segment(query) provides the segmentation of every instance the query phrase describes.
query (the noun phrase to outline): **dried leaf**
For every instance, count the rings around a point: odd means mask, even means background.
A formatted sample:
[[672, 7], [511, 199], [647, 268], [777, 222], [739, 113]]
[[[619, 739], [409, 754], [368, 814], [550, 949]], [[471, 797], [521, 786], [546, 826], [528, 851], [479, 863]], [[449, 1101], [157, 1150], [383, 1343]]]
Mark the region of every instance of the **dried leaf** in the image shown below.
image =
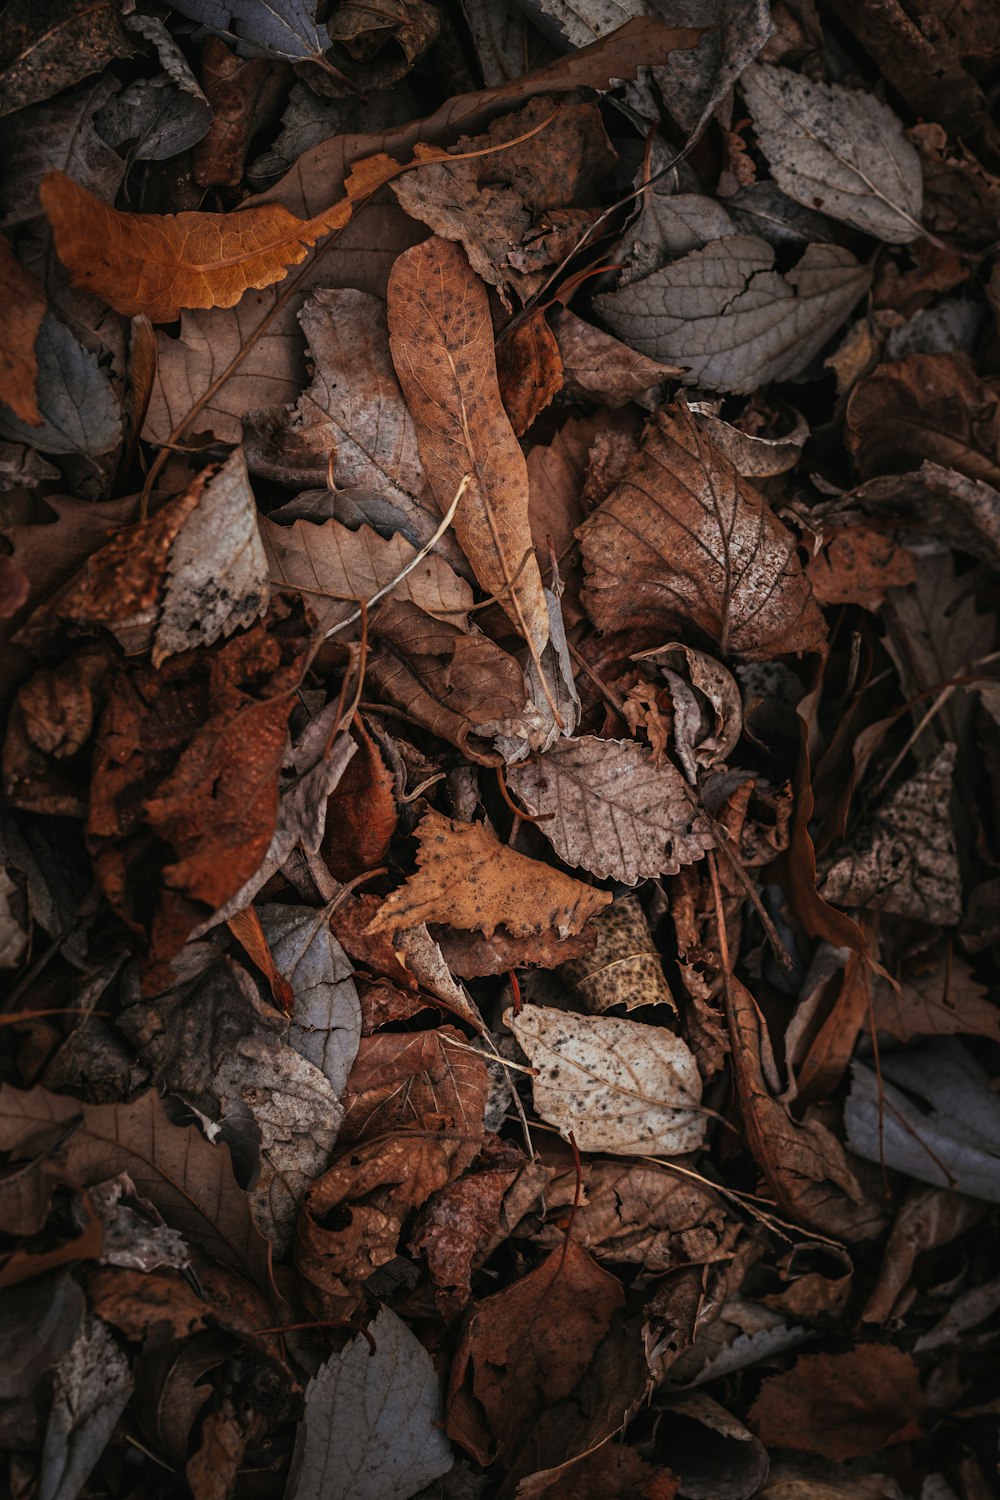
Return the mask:
[[528, 523], [528, 486], [525, 462], [500, 398], [487, 296], [460, 249], [435, 236], [398, 257], [389, 281], [390, 344], [397, 375], [416, 425], [421, 461], [441, 513], [447, 512], [466, 472], [473, 476], [454, 519], [454, 531], [485, 592], [498, 595], [505, 612], [536, 652], [541, 653], [549, 637], [548, 614]]
[[666, 380], [683, 373], [677, 366], [663, 364], [640, 353], [564, 308], [559, 313], [555, 326], [555, 336], [562, 363], [566, 393], [573, 398], [599, 402], [613, 409], [623, 406]]
[[538, 1073], [531, 1084], [536, 1112], [568, 1138], [572, 1135], [581, 1150], [607, 1152], [617, 1155], [642, 1154], [674, 1155], [698, 1148], [704, 1138], [705, 1118], [699, 1111], [701, 1080], [694, 1058], [684, 1042], [667, 1030], [612, 1017], [584, 1017], [542, 1006], [523, 1005], [519, 1013], [506, 1011], [504, 1019]]
[[588, 925], [596, 941], [587, 957], [565, 961], [559, 967], [560, 978], [577, 995], [584, 1009], [591, 1014], [603, 1014], [620, 1006], [627, 1012], [640, 1007], [665, 1004], [676, 1013], [676, 1005], [664, 975], [661, 957], [654, 943], [645, 914], [636, 896], [628, 894], [618, 898], [609, 909], [598, 914]]
[[822, 650], [826, 629], [797, 555], [794, 539], [772, 512], [765, 499], [698, 430], [689, 412], [684, 407], [675, 415], [661, 414], [622, 481], [579, 530], [588, 581], [582, 599], [598, 628], [649, 625], [665, 629], [691, 623], [726, 653], [757, 661], [792, 651]]
[[508, 768], [507, 782], [533, 813], [555, 816], [539, 826], [563, 861], [634, 885], [641, 877], [676, 872], [680, 866], [698, 860], [713, 844], [712, 835], [691, 804], [681, 775], [669, 762], [657, 767], [649, 753], [633, 742], [584, 737], [557, 741], [543, 757]]
[[502, 401], [515, 433], [519, 438], [525, 434], [540, 414], [551, 402], [563, 387], [563, 368], [558, 344], [545, 316], [544, 310], [539, 308], [530, 313], [497, 347], [497, 372]]
[[839, 905], [891, 912], [925, 924], [955, 925], [961, 918], [961, 885], [950, 805], [956, 748], [948, 743], [932, 761], [901, 785], [859, 830], [847, 852], [830, 860], [822, 883], [823, 898]]
[[34, 346], [38, 367], [36, 386], [41, 424], [0, 413], [0, 434], [12, 441], [35, 446], [43, 452], [61, 455], [76, 454], [98, 457], [116, 448], [122, 436], [122, 416], [109, 379], [95, 355], [81, 345], [51, 312], [44, 313]]
[[537, 967], [548, 969], [586, 954], [594, 948], [594, 922], [590, 921], [578, 936], [561, 940], [551, 931], [519, 938], [512, 937], [501, 928], [489, 939], [479, 933], [436, 926], [433, 934], [449, 970], [460, 980], [505, 974], [510, 971]]
[[902, 244], [920, 237], [923, 183], [919, 156], [895, 114], [872, 94], [810, 80], [783, 67], [754, 63], [741, 75], [740, 86], [751, 111], [759, 144], [781, 189], [793, 199], [889, 243]]
[[1000, 1007], [987, 997], [989, 990], [975, 979], [967, 962], [949, 954], [944, 961], [934, 962], [901, 976], [898, 988], [884, 981], [875, 983], [872, 1000], [874, 1019], [877, 1029], [902, 1042], [908, 1042], [920, 1037], [960, 1034], [987, 1036], [1000, 1042]]
[[35, 389], [38, 367], [35, 349], [47, 308], [47, 301], [42, 286], [22, 265], [5, 237], [0, 236], [0, 292], [7, 310], [6, 336], [0, 355], [0, 400], [9, 406], [19, 420], [34, 427], [42, 426], [44, 419], [39, 408]]
[[102, 106], [95, 117], [102, 138], [132, 160], [166, 160], [193, 147], [210, 127], [212, 116], [210, 104], [191, 71], [183, 53], [162, 22], [151, 16], [133, 13], [124, 18], [128, 30], [152, 47], [163, 70], [152, 77], [138, 77]]
[[498, 1229], [505, 1194], [526, 1162], [524, 1156], [509, 1143], [488, 1135], [481, 1156], [473, 1168], [456, 1181], [432, 1195], [418, 1216], [410, 1244], [412, 1254], [424, 1253], [435, 1290], [435, 1302], [444, 1317], [450, 1317], [461, 1311], [471, 1298], [471, 1272], [484, 1255]]
[[179, 1127], [171, 1123], [155, 1090], [148, 1090], [131, 1103], [94, 1106], [38, 1087], [26, 1093], [7, 1086], [0, 1093], [0, 1141], [5, 1151], [20, 1150], [32, 1140], [61, 1135], [68, 1122], [81, 1121], [66, 1137], [59, 1154], [67, 1171], [86, 1185], [101, 1182], [126, 1170], [141, 1195], [152, 1202], [165, 1220], [223, 1263], [235, 1267], [265, 1291], [270, 1285], [270, 1248], [255, 1226], [244, 1193], [236, 1184], [227, 1148], [210, 1144], [195, 1126]]
[[5, 9], [0, 36], [0, 92], [2, 99], [0, 114], [7, 114], [52, 97], [132, 50], [119, 10], [110, 0], [95, 5], [89, 0], [16, 0]]
[[192, 157], [192, 177], [200, 187], [239, 186], [251, 137], [261, 120], [268, 115], [268, 94], [277, 95], [285, 81], [267, 59], [256, 57], [245, 60], [238, 59], [220, 39], [210, 35], [203, 44], [201, 55], [201, 80], [211, 111], [207, 132], [203, 130]]
[[329, 36], [316, 24], [313, 0], [283, 0], [279, 10], [263, 0], [179, 0], [174, 9], [218, 34], [232, 33], [239, 38], [238, 49], [246, 55], [267, 55], [294, 61], [321, 60], [330, 43]]
[[508, 1467], [527, 1434], [530, 1422], [551, 1405], [569, 1395], [586, 1370], [625, 1297], [620, 1283], [573, 1243], [553, 1252], [533, 1271], [501, 1291], [475, 1304], [452, 1365], [446, 1431], [483, 1465], [499, 1457]]
[[350, 881], [364, 871], [375, 869], [384, 865], [398, 820], [396, 779], [387, 767], [378, 746], [359, 717], [353, 725], [352, 733], [358, 748], [327, 804], [326, 827], [322, 848], [324, 858], [335, 880]]
[[327, 910], [265, 904], [258, 912], [277, 970], [291, 987], [293, 1003], [289, 1042], [294, 1049], [323, 1073], [338, 1099], [343, 1094], [351, 1068], [356, 1058], [361, 1032], [361, 1009], [350, 962], [331, 931]]
[[916, 577], [912, 555], [884, 533], [860, 525], [832, 531], [821, 550], [812, 560], [806, 570], [813, 587], [814, 596], [821, 605], [855, 603], [873, 612], [880, 609], [890, 588], [904, 587], [914, 582]]
[[70, 1351], [61, 1359], [53, 1375], [53, 1399], [44, 1440], [38, 1484], [39, 1500], [75, 1500], [101, 1456], [133, 1391], [134, 1383], [128, 1361], [102, 1320], [87, 1316]]
[[422, 1487], [452, 1469], [451, 1447], [440, 1428], [442, 1404], [437, 1375], [431, 1357], [407, 1325], [393, 1312], [383, 1306], [370, 1327], [369, 1337], [359, 1333], [340, 1353], [332, 1355], [310, 1380], [305, 1393], [305, 1412], [297, 1432], [291, 1472], [286, 1491], [289, 1500], [320, 1500], [329, 1493], [331, 1474], [335, 1474], [339, 1500], [408, 1500]]
[[[9, 165], [0, 188], [0, 208], [5, 226], [33, 223], [43, 214], [38, 190], [45, 174], [53, 169], [68, 173], [74, 180], [99, 195], [114, 197], [124, 176], [125, 163], [96, 130], [95, 115], [117, 93], [118, 81], [104, 73], [67, 92], [0, 121], [0, 150]], [[51, 280], [47, 273], [39, 276], [45, 284]]]
[[924, 1406], [917, 1368], [909, 1354], [887, 1345], [863, 1345], [840, 1355], [801, 1355], [791, 1370], [766, 1378], [750, 1415], [764, 1442], [783, 1448], [795, 1448], [840, 1460], [876, 1451], [919, 1436], [918, 1417]]
[[145, 313], [153, 323], [174, 321], [182, 308], [233, 307], [249, 288], [265, 288], [284, 278], [290, 266], [299, 264], [319, 239], [347, 225], [356, 204], [398, 173], [401, 165], [383, 154], [355, 164], [344, 183], [345, 195], [336, 205], [305, 221], [277, 204], [251, 207], [232, 214], [187, 212], [174, 215], [124, 214], [100, 201], [61, 171], [49, 172], [42, 182], [41, 199], [54, 233], [56, 248], [75, 286], [90, 290], [127, 317]]
[[790, 380], [804, 371], [867, 290], [871, 272], [844, 249], [830, 244], [810, 244], [795, 267], [782, 275], [774, 270], [775, 252], [764, 240], [746, 234], [722, 238], [615, 292], [595, 297], [594, 306], [615, 334], [644, 355], [686, 369], [685, 382], [748, 395], [770, 380]]
[[421, 846], [417, 857], [418, 871], [387, 898], [367, 930], [371, 934], [434, 922], [461, 929], [479, 930], [491, 938], [499, 926], [518, 937], [554, 928], [561, 939], [579, 932], [593, 914], [609, 903], [610, 896], [503, 845], [486, 825], [457, 822], [430, 810], [414, 829]]

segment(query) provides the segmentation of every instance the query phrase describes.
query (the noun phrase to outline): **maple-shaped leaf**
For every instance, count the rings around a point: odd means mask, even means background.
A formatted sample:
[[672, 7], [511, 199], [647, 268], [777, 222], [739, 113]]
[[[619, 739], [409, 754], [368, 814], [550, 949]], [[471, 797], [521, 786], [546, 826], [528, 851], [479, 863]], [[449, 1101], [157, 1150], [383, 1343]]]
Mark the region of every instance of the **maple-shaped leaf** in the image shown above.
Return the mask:
[[683, 406], [671, 413], [661, 413], [620, 483], [578, 531], [588, 578], [582, 600], [598, 629], [649, 626], [671, 630], [680, 625], [694, 626], [727, 654], [750, 660], [765, 660], [785, 653], [822, 650], [826, 636], [825, 624], [797, 554], [795, 539], [777, 518], [764, 498], [698, 428], [689, 410]]
[[467, 472], [473, 477], [453, 519], [454, 531], [483, 589], [494, 596], [533, 650], [540, 654], [549, 639], [549, 616], [528, 523], [528, 481], [525, 461], [500, 396], [487, 291], [457, 246], [435, 236], [399, 256], [392, 270], [388, 292], [390, 343], [396, 372], [416, 425], [421, 461], [441, 513], [447, 513]]
[[554, 928], [561, 939], [580, 931], [590, 917], [611, 901], [611, 894], [594, 888], [503, 845], [484, 824], [457, 822], [431, 809], [414, 830], [421, 843], [417, 872], [388, 897], [367, 930], [371, 934], [413, 926], [425, 921], [463, 929], [481, 930], [489, 937], [501, 926], [518, 937]]
[[557, 741], [543, 756], [507, 768], [508, 784], [533, 812], [553, 817], [538, 825], [562, 859], [596, 874], [633, 884], [643, 877], [676, 872], [681, 866], [698, 860], [714, 844], [711, 833], [692, 805], [682, 776], [670, 762], [657, 766], [649, 752], [635, 742], [585, 736]]

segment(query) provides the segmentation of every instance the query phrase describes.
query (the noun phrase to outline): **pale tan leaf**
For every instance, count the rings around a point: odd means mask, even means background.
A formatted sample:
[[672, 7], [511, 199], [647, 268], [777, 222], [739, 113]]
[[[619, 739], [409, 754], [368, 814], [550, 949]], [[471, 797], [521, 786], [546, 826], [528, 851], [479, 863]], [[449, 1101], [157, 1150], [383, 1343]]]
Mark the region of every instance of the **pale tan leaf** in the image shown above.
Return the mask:
[[827, 630], [796, 552], [795, 540], [771, 510], [766, 500], [698, 429], [688, 409], [682, 406], [674, 414], [662, 413], [621, 482], [578, 531], [588, 577], [583, 600], [597, 628], [695, 626], [725, 653], [757, 661], [791, 652], [823, 649]]
[[872, 998], [874, 1018], [877, 1028], [902, 1042], [909, 1042], [919, 1037], [961, 1034], [985, 1036], [1000, 1042], [1000, 1006], [988, 997], [987, 987], [976, 980], [967, 961], [954, 954], [900, 976], [898, 989], [884, 980], [875, 984]]
[[636, 895], [628, 894], [616, 900], [608, 910], [599, 914], [588, 926], [595, 939], [592, 951], [582, 957], [568, 959], [559, 966], [559, 976], [578, 998], [586, 1011], [592, 1014], [601, 1014], [620, 1007], [628, 1011], [641, 1007], [665, 1004], [676, 1013], [677, 1007], [664, 975], [662, 959], [653, 940], [645, 914]]
[[414, 829], [421, 845], [417, 861], [419, 870], [387, 898], [366, 931], [371, 934], [430, 923], [483, 932], [490, 938], [499, 926], [517, 937], [554, 929], [561, 939], [579, 932], [592, 915], [610, 902], [611, 894], [592, 887], [502, 844], [485, 824], [457, 822], [431, 809]]
[[567, 1137], [572, 1133], [579, 1150], [625, 1154], [675, 1155], [698, 1148], [704, 1138], [706, 1118], [700, 1111], [701, 1081], [695, 1059], [683, 1041], [666, 1029], [610, 1017], [585, 1017], [547, 1007], [525, 1004], [517, 1014], [508, 1009], [503, 1019], [538, 1072], [531, 1085], [536, 1112]]
[[392, 358], [417, 430], [420, 454], [430, 487], [443, 514], [448, 510], [466, 473], [474, 476], [453, 520], [455, 533], [485, 592], [498, 595], [505, 612], [537, 653], [543, 650], [549, 635], [548, 613], [528, 522], [528, 484], [526, 463], [500, 398], [488, 297], [461, 250], [450, 242], [434, 237], [399, 256], [390, 277], [388, 306]]
[[553, 819], [538, 825], [563, 861], [589, 869], [593, 874], [634, 884], [643, 877], [676, 872], [681, 866], [698, 860], [714, 843], [706, 824], [696, 815], [681, 775], [669, 761], [657, 768], [648, 752], [636, 743], [585, 736], [559, 741], [542, 757], [508, 768], [508, 784], [533, 813], [554, 814]]
[[[353, 532], [334, 518], [320, 524], [300, 519], [291, 526], [281, 526], [261, 517], [260, 528], [274, 586], [301, 589], [324, 634], [356, 612], [359, 601], [367, 601], [399, 575], [416, 556], [417, 550], [398, 533], [386, 540], [366, 525]], [[473, 602], [472, 588], [432, 551], [400, 581], [388, 597], [409, 600], [429, 615], [438, 615], [459, 626]]]

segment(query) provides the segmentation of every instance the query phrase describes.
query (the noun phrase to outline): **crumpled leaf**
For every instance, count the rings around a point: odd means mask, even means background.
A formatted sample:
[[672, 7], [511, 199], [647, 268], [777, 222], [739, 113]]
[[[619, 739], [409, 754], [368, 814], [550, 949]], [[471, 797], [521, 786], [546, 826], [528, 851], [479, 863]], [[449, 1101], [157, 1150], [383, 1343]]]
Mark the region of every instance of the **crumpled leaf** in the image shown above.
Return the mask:
[[67, 327], [50, 312], [44, 315], [34, 346], [38, 367], [36, 386], [41, 423], [37, 425], [0, 410], [0, 435], [53, 454], [84, 454], [95, 458], [116, 448], [122, 437], [122, 415], [109, 378], [94, 354], [78, 342]]
[[598, 914], [587, 926], [595, 939], [592, 951], [584, 957], [565, 960], [559, 967], [560, 978], [576, 995], [587, 1012], [597, 1015], [621, 1007], [627, 1012], [640, 1007], [665, 1004], [676, 1012], [676, 1005], [665, 977], [661, 957], [654, 943], [644, 911], [635, 895], [628, 894], [619, 897], [609, 909]]
[[331, 1475], [336, 1475], [338, 1500], [409, 1500], [420, 1488], [449, 1471], [454, 1463], [450, 1446], [441, 1428], [442, 1401], [436, 1370], [429, 1354], [406, 1324], [391, 1310], [383, 1306], [369, 1327], [370, 1340], [361, 1333], [323, 1364], [306, 1387], [304, 1415], [297, 1431], [291, 1471], [285, 1493], [289, 1500], [321, 1500], [329, 1494]]
[[312, 383], [277, 426], [269, 426], [250, 445], [250, 463], [255, 470], [286, 483], [326, 485], [330, 476], [336, 489], [375, 488], [385, 500], [411, 510], [425, 488], [415, 426], [402, 396], [390, 356], [384, 301], [366, 292], [346, 289], [315, 290], [305, 301], [298, 319], [306, 338], [313, 369]]
[[549, 638], [549, 617], [528, 523], [528, 483], [525, 462], [500, 398], [487, 295], [460, 248], [435, 236], [398, 257], [389, 282], [390, 347], [399, 380], [416, 425], [421, 461], [442, 515], [448, 511], [466, 472], [474, 476], [453, 519], [455, 533], [485, 592], [498, 595], [502, 608], [536, 653], [542, 652]]
[[447, 1433], [485, 1466], [498, 1456], [508, 1467], [528, 1433], [530, 1422], [548, 1407], [568, 1396], [586, 1371], [625, 1296], [619, 1280], [598, 1266], [584, 1250], [572, 1242], [551, 1253], [536, 1269], [504, 1289], [478, 1302], [472, 1311], [453, 1362], [447, 1408]]
[[1000, 1202], [1000, 1102], [989, 1086], [989, 1077], [967, 1049], [953, 1039], [937, 1039], [881, 1059], [882, 1080], [860, 1060], [852, 1064], [852, 1086], [845, 1105], [844, 1119], [850, 1146], [858, 1155], [922, 1181], [992, 1203]]
[[925, 924], [955, 925], [961, 918], [961, 884], [950, 804], [956, 749], [950, 742], [927, 764], [896, 789], [857, 834], [847, 852], [830, 860], [821, 885], [823, 898], [842, 906], [857, 906], [894, 913]]
[[925, 459], [917, 470], [902, 474], [890, 474], [871, 479], [850, 492], [852, 501], [876, 516], [895, 520], [908, 527], [926, 526], [936, 537], [957, 549], [979, 557], [1000, 572], [1000, 493], [994, 484], [972, 478]]
[[920, 1431], [917, 1419], [925, 1404], [918, 1371], [911, 1355], [887, 1345], [863, 1345], [842, 1354], [801, 1355], [790, 1370], [766, 1378], [749, 1417], [765, 1443], [782, 1448], [794, 1448], [842, 1460], [915, 1439]]
[[240, 58], [219, 38], [210, 35], [203, 42], [200, 60], [201, 82], [211, 108], [211, 123], [192, 153], [191, 170], [195, 184], [202, 187], [225, 186], [238, 187], [242, 181], [245, 160], [252, 136], [273, 111], [284, 92], [284, 70], [267, 58]]
[[698, 1148], [705, 1134], [705, 1117], [699, 1110], [702, 1082], [694, 1059], [686, 1044], [669, 1030], [606, 1016], [582, 1017], [548, 1007], [524, 1004], [519, 1012], [507, 1011], [503, 1019], [538, 1072], [532, 1081], [533, 1102], [539, 1115], [568, 1138], [572, 1135], [580, 1150], [607, 1152], [618, 1155], [641, 1154], [674, 1155]]
[[370, 935], [428, 923], [440, 923], [454, 928], [478, 930], [490, 938], [499, 926], [516, 937], [553, 929], [561, 939], [579, 932], [592, 915], [609, 903], [611, 894], [586, 885], [499, 842], [488, 825], [451, 820], [431, 809], [413, 831], [420, 842], [417, 872], [387, 897], [367, 930]]
[[534, 814], [554, 814], [553, 820], [538, 824], [562, 860], [589, 870], [593, 874], [634, 884], [642, 877], [674, 872], [699, 858], [714, 844], [711, 833], [690, 802], [681, 775], [669, 761], [657, 768], [650, 753], [634, 742], [584, 736], [558, 741], [541, 757], [508, 768], [508, 784]]
[[[178, 1127], [171, 1122], [155, 1089], [150, 1089], [128, 1104], [90, 1105], [40, 1087], [24, 1092], [6, 1085], [0, 1093], [0, 1149], [21, 1152], [31, 1143], [65, 1135], [59, 1156], [67, 1171], [85, 1185], [102, 1182], [126, 1170], [141, 1195], [153, 1203], [166, 1222], [225, 1264], [234, 1267], [264, 1290], [270, 1286], [270, 1248], [253, 1223], [245, 1195], [236, 1182], [227, 1148], [209, 1143], [195, 1126]], [[66, 1124], [80, 1119], [76, 1128], [66, 1133]]]
[[[367, 603], [402, 574], [418, 551], [398, 532], [386, 540], [366, 524], [353, 531], [334, 518], [320, 524], [298, 519], [290, 528], [261, 517], [260, 529], [274, 585], [281, 588], [300, 588], [324, 635], [357, 613], [360, 602]], [[389, 591], [389, 599], [407, 599], [424, 614], [460, 625], [474, 598], [471, 587], [451, 569], [445, 560], [432, 551]], [[369, 620], [372, 626], [378, 618], [374, 610]]]
[[324, 212], [304, 221], [276, 203], [257, 205], [231, 214], [187, 211], [174, 215], [132, 214], [116, 211], [60, 171], [48, 172], [41, 185], [41, 200], [53, 230], [56, 248], [75, 286], [90, 290], [126, 316], [147, 315], [152, 322], [172, 322], [183, 308], [232, 307], [249, 288], [265, 288], [284, 278], [290, 266], [299, 264], [317, 240], [349, 224], [355, 204], [399, 173], [401, 165], [383, 154], [357, 162], [344, 182], [344, 197]]
[[125, 28], [153, 48], [163, 71], [153, 76], [136, 79], [102, 106], [96, 116], [96, 123], [104, 139], [134, 160], [165, 160], [195, 145], [210, 127], [212, 116], [210, 104], [190, 69], [183, 53], [162, 22], [154, 17], [138, 13], [124, 17]]
[[769, 381], [791, 379], [802, 373], [868, 289], [871, 272], [839, 245], [810, 244], [796, 265], [783, 274], [776, 271], [774, 249], [756, 236], [740, 234], [720, 239], [612, 293], [596, 296], [593, 306], [615, 334], [647, 357], [684, 367], [686, 383], [747, 395]]
[[690, 413], [683, 407], [674, 415], [661, 413], [621, 481], [578, 531], [587, 575], [582, 601], [599, 629], [647, 625], [666, 629], [688, 623], [718, 644], [721, 652], [754, 661], [795, 651], [823, 649], [825, 626], [796, 552], [794, 538], [772, 512], [766, 500], [696, 426]]
[[133, 1392], [134, 1384], [129, 1363], [105, 1324], [97, 1317], [87, 1316], [72, 1347], [55, 1368], [53, 1380], [53, 1401], [45, 1434], [38, 1485], [39, 1500], [76, 1500], [109, 1440], [121, 1414]]
[[923, 186], [919, 154], [907, 138], [895, 113], [871, 93], [813, 81], [784, 67], [754, 63], [741, 75], [740, 86], [753, 116], [756, 135], [775, 179], [786, 194], [811, 209], [816, 209], [891, 244], [903, 244], [920, 236]]
[[707, 770], [728, 759], [738, 743], [743, 727], [742, 703], [737, 683], [725, 666], [707, 654], [679, 643], [635, 654], [635, 660], [657, 666], [667, 683], [673, 711], [673, 742], [676, 754], [692, 783], [697, 783], [699, 768]]

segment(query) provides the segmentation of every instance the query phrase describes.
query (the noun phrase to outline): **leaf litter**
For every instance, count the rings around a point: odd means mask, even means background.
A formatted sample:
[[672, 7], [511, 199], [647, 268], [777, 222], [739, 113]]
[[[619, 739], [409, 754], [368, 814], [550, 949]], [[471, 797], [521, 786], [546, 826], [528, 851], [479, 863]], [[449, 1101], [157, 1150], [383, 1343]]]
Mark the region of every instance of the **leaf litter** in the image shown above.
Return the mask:
[[9, 306], [0, 365], [1, 773], [0, 1424], [12, 1495], [530, 1500], [981, 1499], [995, 1471], [1000, 1029], [1000, 673], [995, 602], [1000, 543], [998, 40], [991, 7], [776, 0], [492, 1], [11, 3], [0, 19], [0, 279]]

